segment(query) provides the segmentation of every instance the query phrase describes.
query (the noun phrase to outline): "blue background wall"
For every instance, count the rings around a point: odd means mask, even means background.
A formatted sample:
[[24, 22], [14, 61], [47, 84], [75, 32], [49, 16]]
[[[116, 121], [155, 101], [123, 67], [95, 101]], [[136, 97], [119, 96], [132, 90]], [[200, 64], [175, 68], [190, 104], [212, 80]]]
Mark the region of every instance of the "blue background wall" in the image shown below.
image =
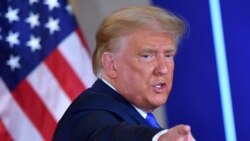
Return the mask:
[[[168, 123], [170, 127], [182, 123], [191, 125], [193, 134], [198, 141], [236, 141], [249, 141], [250, 139], [250, 112], [250, 62], [250, 1], [244, 0], [245, 1], [225, 0], [220, 1], [220, 7], [222, 22], [226, 56], [228, 76], [229, 80], [229, 87], [231, 99], [223, 99], [223, 94], [220, 90], [220, 85], [218, 70], [218, 62], [221, 56], [216, 56], [215, 42], [212, 27], [210, 10], [215, 7], [209, 5], [209, 1], [204, 1], [190, 0], [186, 1], [180, 0], [152, 0], [152, 4], [161, 7], [166, 8], [175, 13], [183, 17], [188, 21], [190, 29], [183, 39], [176, 57], [176, 64], [173, 89], [166, 106], [167, 109]], [[231, 109], [233, 120], [225, 121], [228, 118], [226, 108], [231, 106], [222, 106], [223, 100], [232, 104]], [[227, 129], [228, 124], [235, 125]], [[231, 135], [235, 134], [235, 138]], [[230, 132], [235, 130], [235, 133]]]

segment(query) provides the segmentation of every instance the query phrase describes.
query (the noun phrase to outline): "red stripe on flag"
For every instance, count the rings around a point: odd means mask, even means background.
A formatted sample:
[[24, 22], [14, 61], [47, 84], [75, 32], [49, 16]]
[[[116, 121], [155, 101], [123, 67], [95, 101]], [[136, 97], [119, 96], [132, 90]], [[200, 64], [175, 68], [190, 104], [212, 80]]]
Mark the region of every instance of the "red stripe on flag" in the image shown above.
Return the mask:
[[0, 121], [0, 141], [13, 141], [13, 140], [6, 129], [1, 120]]
[[40, 99], [32, 88], [28, 83], [27, 81], [23, 80], [14, 91], [13, 94], [14, 97], [17, 102], [35, 126], [40, 132], [41, 134], [45, 139], [46, 140], [52, 140], [53, 133], [57, 123], [48, 110], [44, 104]]
[[[51, 71], [58, 81], [58, 83], [59, 83], [70, 98], [72, 100], [74, 100], [82, 91], [86, 89], [84, 85], [77, 76], [68, 63], [58, 50], [56, 49], [50, 55], [45, 61], [45, 62]], [[84, 61], [83, 59], [82, 61]], [[81, 65], [80, 63], [79, 65]]]

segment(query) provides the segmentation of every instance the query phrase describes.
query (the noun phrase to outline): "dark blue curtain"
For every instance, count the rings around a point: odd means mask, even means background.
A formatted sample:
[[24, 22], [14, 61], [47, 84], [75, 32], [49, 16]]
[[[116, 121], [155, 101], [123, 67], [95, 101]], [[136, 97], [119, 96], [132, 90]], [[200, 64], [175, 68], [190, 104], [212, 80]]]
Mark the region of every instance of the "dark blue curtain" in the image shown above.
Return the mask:
[[[228, 141], [230, 140], [226, 134], [225, 124], [230, 124], [224, 120], [223, 112], [227, 112], [222, 108], [222, 102], [217, 64], [219, 58], [216, 59], [215, 51], [214, 38], [212, 27], [210, 9], [214, 7], [209, 6], [209, 1], [205, 1], [189, 0], [185, 1], [181, 0], [152, 0], [152, 4], [169, 10], [184, 18], [189, 23], [189, 28], [180, 45], [175, 61], [176, 65], [175, 69], [173, 89], [166, 105], [168, 124], [171, 127], [177, 124], [187, 124], [191, 125], [193, 134], [198, 141]], [[220, 7], [222, 21], [226, 58], [228, 67], [227, 68], [229, 81], [231, 101], [235, 128], [235, 133], [237, 141], [249, 141], [250, 139], [250, 112], [250, 26], [250, 1], [245, 0], [241, 1], [229, 0], [221, 0]]]

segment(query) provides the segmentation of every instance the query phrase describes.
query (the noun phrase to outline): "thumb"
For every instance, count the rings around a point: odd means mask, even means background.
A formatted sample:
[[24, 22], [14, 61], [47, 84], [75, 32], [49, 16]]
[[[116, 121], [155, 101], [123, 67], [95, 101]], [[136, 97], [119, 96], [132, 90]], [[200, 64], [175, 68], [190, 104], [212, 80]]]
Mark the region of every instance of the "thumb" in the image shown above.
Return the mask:
[[176, 126], [175, 126], [169, 129], [167, 132], [160, 136], [161, 137], [157, 140], [160, 141], [181, 141], [185, 140], [186, 141], [195, 141], [195, 140], [192, 135], [191, 132], [191, 127], [188, 125], [178, 125]]
[[190, 126], [186, 125], [179, 125], [177, 126], [176, 127], [176, 132], [177, 136], [185, 136], [189, 134], [191, 129]]

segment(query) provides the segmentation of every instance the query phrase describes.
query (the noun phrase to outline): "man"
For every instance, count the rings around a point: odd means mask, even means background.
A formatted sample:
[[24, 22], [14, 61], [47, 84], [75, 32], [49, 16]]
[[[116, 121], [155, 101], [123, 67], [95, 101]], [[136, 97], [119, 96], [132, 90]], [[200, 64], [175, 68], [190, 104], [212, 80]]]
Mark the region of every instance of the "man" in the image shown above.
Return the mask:
[[70, 106], [60, 121], [55, 132], [53, 141], [149, 141], [194, 141], [189, 126], [185, 125], [181, 125], [165, 130], [159, 127], [152, 116], [151, 112], [166, 102], [172, 86], [173, 73], [174, 69], [174, 57], [176, 53], [178, 43], [184, 31], [185, 26], [184, 22], [172, 14], [156, 7], [148, 6], [132, 7], [122, 9], [113, 13], [104, 20], [99, 29], [96, 35], [96, 47], [93, 57], [93, 69], [98, 78], [91, 88], [82, 93]]

